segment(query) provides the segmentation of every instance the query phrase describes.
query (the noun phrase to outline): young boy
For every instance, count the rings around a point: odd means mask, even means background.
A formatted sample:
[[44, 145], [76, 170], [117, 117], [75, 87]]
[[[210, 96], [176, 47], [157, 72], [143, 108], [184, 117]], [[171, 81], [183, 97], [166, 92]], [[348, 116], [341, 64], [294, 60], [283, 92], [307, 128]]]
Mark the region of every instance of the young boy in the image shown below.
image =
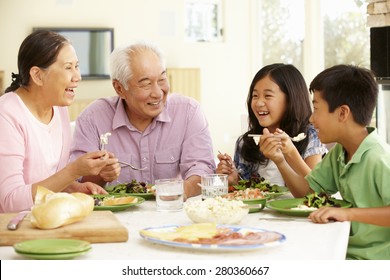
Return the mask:
[[318, 131], [318, 135], [322, 143], [338, 142], [324, 158], [305, 178], [297, 174], [286, 162], [280, 151], [284, 145], [282, 141], [278, 144], [280, 149], [275, 148], [275, 153], [272, 159], [287, 179], [286, 183], [295, 197], [301, 197], [312, 191], [318, 192], [325, 191], [332, 194], [339, 192], [344, 200], [353, 204], [352, 208], [343, 208], [323, 207], [313, 213], [308, 217], [315, 223], [326, 223], [330, 221], [351, 221], [351, 228], [347, 253], [347, 259], [390, 259], [390, 146], [381, 140], [374, 128], [368, 127], [377, 101], [378, 89], [374, 76], [369, 70], [355, 66], [345, 65], [337, 65], [325, 70], [316, 76], [310, 85], [310, 90], [313, 94], [313, 103], [314, 109], [310, 121]]

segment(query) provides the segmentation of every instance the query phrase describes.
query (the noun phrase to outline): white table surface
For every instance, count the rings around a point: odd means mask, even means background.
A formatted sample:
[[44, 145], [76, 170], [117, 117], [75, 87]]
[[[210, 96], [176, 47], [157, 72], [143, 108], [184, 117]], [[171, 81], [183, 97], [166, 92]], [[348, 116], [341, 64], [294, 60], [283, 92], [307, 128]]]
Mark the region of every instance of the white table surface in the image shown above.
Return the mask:
[[[90, 252], [75, 259], [82, 260], [118, 260], [131, 259], [135, 260], [150, 259], [173, 260], [204, 260], [208, 259], [219, 260], [251, 259], [276, 260], [341, 260], [345, 259], [350, 227], [350, 222], [336, 222], [325, 224], [315, 224], [306, 218], [287, 216], [266, 208], [262, 212], [250, 213], [241, 221], [240, 226], [257, 227], [263, 229], [280, 232], [286, 236], [286, 241], [278, 246], [247, 251], [224, 252], [212, 250], [201, 250], [190, 248], [181, 248], [152, 243], [140, 237], [139, 230], [149, 227], [168, 225], [172, 224], [187, 225], [192, 223], [183, 211], [177, 212], [156, 212], [154, 200], [147, 200], [141, 205], [132, 207], [125, 211], [114, 213], [128, 230], [129, 238], [127, 242], [109, 243], [94, 243]], [[24, 259], [24, 257], [16, 254], [12, 246], [0, 246], [0, 260]], [[284, 220], [273, 220], [269, 218], [283, 218]]]

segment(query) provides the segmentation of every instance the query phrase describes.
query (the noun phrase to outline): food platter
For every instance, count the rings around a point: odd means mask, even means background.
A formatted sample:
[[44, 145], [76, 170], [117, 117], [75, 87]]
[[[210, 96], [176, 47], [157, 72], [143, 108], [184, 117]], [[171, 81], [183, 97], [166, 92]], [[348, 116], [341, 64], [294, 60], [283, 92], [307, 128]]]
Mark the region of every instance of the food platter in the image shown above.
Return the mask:
[[31, 259], [52, 260], [72, 259], [73, 258], [85, 254], [90, 251], [92, 247], [90, 243], [86, 241], [70, 239], [35, 239], [33, 240], [29, 240], [17, 243], [13, 246], [16, 253]]
[[[103, 211], [108, 210], [114, 212], [123, 211], [128, 209], [128, 208], [142, 204], [145, 200], [143, 197], [137, 197], [137, 202], [134, 203], [122, 204], [117, 205], [101, 206], [94, 205], [94, 210], [99, 211]], [[109, 194], [107, 195], [99, 194], [97, 195], [92, 195], [93, 198], [100, 198], [110, 197], [115, 196], [113, 197], [132, 196], [133, 198], [133, 195], [127, 194], [117, 194], [113, 195]]]
[[[315, 210], [304, 210], [306, 209], [299, 210], [295, 210], [290, 208], [295, 208], [299, 205], [303, 204], [305, 198], [295, 198], [293, 199], [288, 199], [278, 200], [268, 201], [266, 205], [266, 207], [277, 211], [283, 214], [294, 216], [307, 217], [310, 213], [314, 211]], [[344, 208], [348, 208], [352, 206], [350, 203], [343, 200], [335, 199], [333, 199], [336, 204], [340, 205], [340, 207]]]
[[[167, 226], [145, 228], [143, 231], [140, 231], [140, 236], [147, 241], [158, 244], [175, 247], [187, 248], [200, 250], [221, 251], [239, 251], [254, 250], [264, 248], [272, 247], [280, 245], [286, 241], [286, 236], [280, 233], [263, 229], [253, 227], [249, 227], [228, 225], [217, 225], [217, 228], [231, 229], [235, 233], [239, 233], [243, 234], [250, 233], [264, 234], [264, 242], [259, 241], [258, 243], [254, 244], [208, 244], [190, 243], [178, 241], [166, 240], [159, 238], [158, 235], [160, 233], [166, 233], [173, 232], [182, 225], [165, 225]], [[154, 236], [149, 236], [143, 232], [146, 231], [150, 231], [154, 233]], [[272, 235], [272, 240], [266, 241], [267, 237], [265, 236], [269, 236]]]

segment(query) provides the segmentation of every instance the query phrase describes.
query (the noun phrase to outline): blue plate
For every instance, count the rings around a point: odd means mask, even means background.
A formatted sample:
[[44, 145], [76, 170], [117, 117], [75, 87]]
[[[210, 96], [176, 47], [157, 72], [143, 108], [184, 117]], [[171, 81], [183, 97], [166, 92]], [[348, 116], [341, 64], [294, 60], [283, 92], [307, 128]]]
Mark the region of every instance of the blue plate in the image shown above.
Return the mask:
[[[226, 225], [217, 225], [218, 228], [226, 228], [231, 230], [235, 232], [244, 234], [249, 232], [258, 233], [265, 233], [265, 235], [271, 234], [273, 236], [272, 240], [268, 241], [266, 239], [263, 243], [260, 239], [257, 244], [250, 244], [246, 245], [242, 244], [238, 245], [214, 244], [203, 244], [180, 242], [173, 241], [160, 239], [156, 237], [151, 237], [145, 234], [145, 232], [140, 231], [141, 237], [148, 241], [159, 244], [176, 247], [205, 250], [228, 251], [236, 251], [253, 250], [262, 248], [273, 247], [281, 244], [286, 241], [286, 236], [280, 233], [263, 229], [253, 227], [249, 227]], [[146, 228], [142, 231], [151, 231], [155, 233], [162, 232], [162, 233], [169, 232], [175, 232], [177, 228], [183, 225], [167, 225], [160, 227], [152, 227]]]

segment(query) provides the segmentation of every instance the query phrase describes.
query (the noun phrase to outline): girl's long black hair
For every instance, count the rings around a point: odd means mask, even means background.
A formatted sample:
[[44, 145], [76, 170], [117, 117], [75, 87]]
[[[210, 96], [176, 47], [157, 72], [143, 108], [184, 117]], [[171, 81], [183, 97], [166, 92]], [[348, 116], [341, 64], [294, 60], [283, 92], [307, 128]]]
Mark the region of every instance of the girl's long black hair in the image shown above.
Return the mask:
[[[287, 105], [285, 114], [283, 116], [279, 127], [291, 137], [303, 132], [307, 134], [309, 123], [309, 119], [312, 113], [310, 95], [305, 81], [302, 75], [297, 68], [290, 64], [275, 63], [264, 67], [257, 72], [251, 83], [247, 99], [247, 107], [249, 115], [249, 130], [239, 138], [243, 141], [241, 155], [246, 161], [255, 163], [266, 164], [269, 160], [260, 152], [258, 147], [253, 140], [248, 134], [262, 134], [264, 128], [259, 123], [251, 107], [253, 90], [257, 82], [267, 76], [278, 85], [281, 90], [286, 96]], [[300, 142], [293, 142], [300, 154], [304, 152], [308, 144], [308, 136]]]

